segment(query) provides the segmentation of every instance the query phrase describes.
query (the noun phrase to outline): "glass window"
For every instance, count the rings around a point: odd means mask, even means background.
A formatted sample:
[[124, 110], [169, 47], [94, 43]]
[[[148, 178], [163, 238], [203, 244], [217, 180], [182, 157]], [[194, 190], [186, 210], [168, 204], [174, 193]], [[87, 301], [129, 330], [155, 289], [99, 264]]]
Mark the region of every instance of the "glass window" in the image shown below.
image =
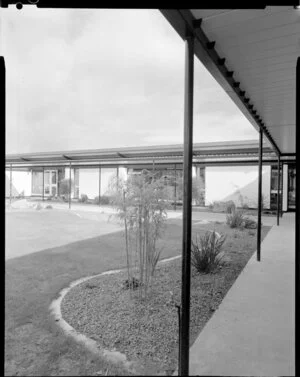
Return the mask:
[[44, 176], [44, 182], [45, 186], [50, 184], [50, 173], [49, 171], [45, 171]]
[[271, 172], [271, 190], [277, 190], [278, 186], [278, 171], [277, 167], [272, 167]]
[[51, 189], [51, 194], [52, 196], [56, 196], [57, 192], [57, 190], [56, 186], [52, 186]]
[[57, 180], [57, 172], [56, 171], [52, 171], [52, 184], [56, 184]]
[[42, 195], [43, 191], [43, 172], [33, 171], [32, 174], [32, 194], [35, 195]]

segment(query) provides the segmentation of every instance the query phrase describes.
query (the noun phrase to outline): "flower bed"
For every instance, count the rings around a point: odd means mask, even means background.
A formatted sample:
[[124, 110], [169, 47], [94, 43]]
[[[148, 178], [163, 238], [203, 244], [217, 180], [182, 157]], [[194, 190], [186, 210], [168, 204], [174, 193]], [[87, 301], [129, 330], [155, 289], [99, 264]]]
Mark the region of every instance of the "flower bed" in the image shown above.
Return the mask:
[[[137, 292], [133, 290], [133, 295], [131, 299], [128, 290], [122, 289], [123, 283], [127, 276], [125, 271], [112, 275], [106, 275], [91, 279], [71, 289], [62, 302], [62, 313], [65, 320], [78, 331], [99, 342], [102, 347], [110, 350], [114, 349], [125, 354], [129, 360], [139, 364], [139, 374], [149, 374], [164, 373], [171, 375], [177, 367], [178, 361], [178, 315], [175, 303], [180, 304], [181, 284], [181, 258], [162, 264], [158, 265], [151, 291], [146, 301], [139, 301]], [[253, 253], [256, 243], [256, 232], [228, 230], [227, 240], [224, 246], [226, 257], [224, 266], [212, 274], [200, 274], [192, 267], [191, 282], [191, 301], [190, 344], [194, 342], [199, 333], [217, 308], [226, 294]], [[218, 232], [228, 228], [222, 224], [215, 227]], [[270, 227], [262, 227], [262, 235], [265, 236]]]

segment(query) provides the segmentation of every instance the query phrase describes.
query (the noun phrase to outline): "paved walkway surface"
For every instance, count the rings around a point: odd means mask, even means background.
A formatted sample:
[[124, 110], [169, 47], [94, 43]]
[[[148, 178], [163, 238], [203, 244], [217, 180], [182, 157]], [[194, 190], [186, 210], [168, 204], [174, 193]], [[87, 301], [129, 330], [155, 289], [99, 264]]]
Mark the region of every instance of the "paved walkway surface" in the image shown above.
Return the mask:
[[260, 376], [295, 376], [295, 233], [294, 214], [284, 214], [279, 227], [274, 225], [262, 244], [261, 254], [262, 258], [261, 262], [257, 262], [255, 253], [236, 281], [211, 319], [204, 328], [190, 350], [190, 375]]

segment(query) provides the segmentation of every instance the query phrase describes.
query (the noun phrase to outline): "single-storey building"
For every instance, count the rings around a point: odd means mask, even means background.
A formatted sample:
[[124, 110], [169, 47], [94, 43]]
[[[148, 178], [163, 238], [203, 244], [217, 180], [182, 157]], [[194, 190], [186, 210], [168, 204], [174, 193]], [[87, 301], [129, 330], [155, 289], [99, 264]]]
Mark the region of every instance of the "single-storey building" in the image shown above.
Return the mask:
[[[182, 200], [183, 145], [165, 145], [163, 146], [123, 148], [111, 149], [70, 151], [13, 155], [6, 155], [6, 197], [33, 197], [47, 199], [61, 197], [67, 197], [71, 186], [71, 200], [75, 201], [84, 198], [90, 202], [106, 204], [109, 199], [111, 177], [126, 177], [131, 174], [139, 174], [143, 169], [154, 170], [164, 177], [169, 199], [176, 205], [180, 204]], [[193, 205], [208, 206], [217, 201], [232, 201], [239, 207], [257, 208], [258, 169], [257, 165], [258, 141], [248, 141], [201, 143], [194, 144], [193, 151]], [[268, 145], [264, 144], [264, 152], [262, 178], [263, 207], [267, 209], [277, 209], [278, 172], [277, 157]], [[281, 203], [283, 211], [295, 211], [295, 188], [296, 176], [295, 161], [292, 156], [286, 156], [281, 159]]]

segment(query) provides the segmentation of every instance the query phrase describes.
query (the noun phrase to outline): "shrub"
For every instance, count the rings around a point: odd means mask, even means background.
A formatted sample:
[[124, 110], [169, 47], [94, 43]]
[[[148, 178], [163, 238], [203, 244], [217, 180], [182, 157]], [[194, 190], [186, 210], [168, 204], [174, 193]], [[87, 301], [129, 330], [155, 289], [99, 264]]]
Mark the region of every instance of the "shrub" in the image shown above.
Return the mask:
[[232, 228], [236, 228], [245, 229], [243, 228], [250, 229], [256, 229], [257, 225], [256, 221], [248, 217], [244, 216], [244, 213], [241, 211], [235, 211], [231, 214], [227, 215], [226, 219], [226, 223]]
[[244, 216], [242, 211], [235, 211], [232, 213], [227, 215], [226, 218], [226, 222], [230, 227], [231, 228], [240, 228], [244, 227]]
[[53, 208], [52, 205], [48, 204], [50, 205], [45, 206], [46, 209], [52, 209]]
[[38, 203], [35, 208], [37, 210], [41, 210], [43, 208], [41, 204], [39, 203]]
[[123, 289], [127, 290], [130, 289], [135, 289], [139, 288], [142, 284], [141, 284], [140, 280], [134, 277], [130, 277], [132, 278], [126, 279], [123, 283]]
[[226, 203], [226, 213], [231, 214], [236, 210], [236, 207], [234, 202], [233, 201], [224, 202]]
[[95, 196], [93, 200], [93, 203], [96, 204], [100, 204], [99, 201], [99, 196]]
[[191, 262], [198, 272], [202, 272], [207, 273], [211, 272], [217, 268], [221, 263], [223, 255], [221, 252], [222, 251], [222, 247], [226, 238], [224, 235], [220, 235], [214, 231], [207, 231], [203, 237], [196, 236], [196, 240], [192, 242], [192, 246], [191, 250], [192, 254]]
[[111, 198], [109, 196], [103, 195], [104, 196], [100, 196], [100, 200], [99, 201], [99, 196], [96, 196], [93, 201], [94, 201], [94, 204], [108, 205], [111, 204]]
[[255, 220], [248, 218], [250, 217], [245, 217], [244, 220], [244, 227], [248, 229], [256, 229], [257, 227], [257, 222]]
[[212, 205], [212, 210], [215, 212], [219, 212], [232, 213], [235, 211], [236, 207], [234, 202], [230, 200], [231, 201], [214, 201]]
[[[58, 182], [58, 196], [60, 196], [64, 201], [68, 201], [69, 200], [70, 184], [70, 180], [69, 178], [65, 178]], [[71, 180], [71, 193], [74, 189], [74, 182], [75, 181]]]
[[85, 194], [81, 194], [81, 197], [79, 198], [79, 202], [85, 203], [88, 202], [88, 196]]

